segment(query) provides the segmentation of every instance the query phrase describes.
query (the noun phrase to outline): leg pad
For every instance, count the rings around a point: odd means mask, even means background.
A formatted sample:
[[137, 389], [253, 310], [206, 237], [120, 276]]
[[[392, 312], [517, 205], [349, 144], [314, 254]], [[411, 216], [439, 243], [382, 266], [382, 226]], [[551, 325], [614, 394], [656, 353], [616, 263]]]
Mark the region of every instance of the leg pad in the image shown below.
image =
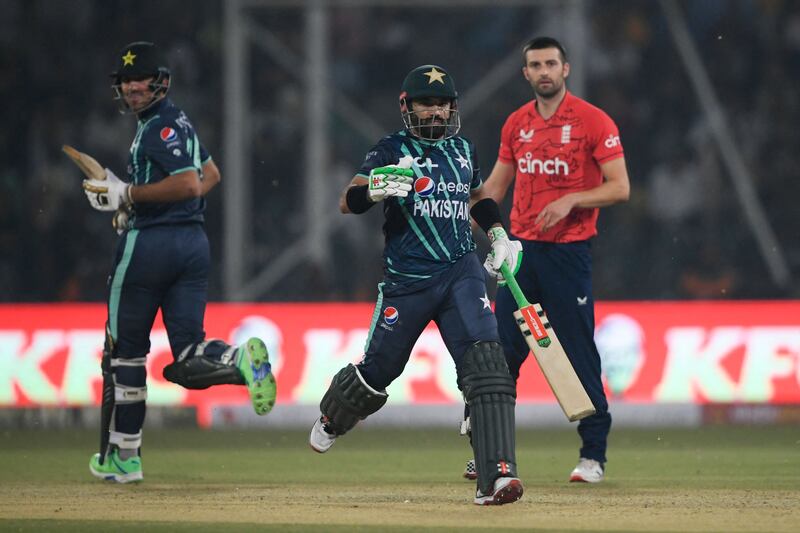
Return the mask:
[[495, 342], [478, 342], [466, 351], [459, 375], [459, 386], [463, 393], [470, 410], [471, 438], [478, 477], [478, 489], [484, 494], [492, 493], [495, 480], [499, 477], [517, 477], [515, 450], [515, 418], [514, 414], [516, 394], [515, 383], [508, 370], [501, 345]]
[[358, 421], [379, 410], [387, 402], [388, 394], [384, 391], [376, 391], [366, 383], [355, 365], [350, 364], [335, 375], [329, 388], [320, 403], [320, 411], [326, 419], [325, 424], [328, 430], [337, 435], [342, 435], [354, 427]]

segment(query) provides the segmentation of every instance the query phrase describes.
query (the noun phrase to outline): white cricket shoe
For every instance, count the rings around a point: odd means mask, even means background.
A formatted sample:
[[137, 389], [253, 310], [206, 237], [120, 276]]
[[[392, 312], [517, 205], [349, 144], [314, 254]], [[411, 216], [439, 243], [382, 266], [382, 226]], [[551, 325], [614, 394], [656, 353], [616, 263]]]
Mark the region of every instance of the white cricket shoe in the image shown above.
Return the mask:
[[310, 445], [313, 450], [319, 453], [324, 453], [328, 451], [334, 443], [337, 436], [328, 432], [325, 427], [325, 424], [322, 416], [317, 419], [310, 433], [309, 442]]
[[580, 458], [579, 462], [570, 475], [569, 482], [578, 482], [597, 483], [603, 481], [604, 477], [604, 469], [602, 464], [595, 460], [584, 458]]
[[524, 488], [520, 479], [513, 477], [500, 477], [495, 480], [494, 487], [492, 494], [483, 495], [478, 489], [474, 502], [477, 505], [500, 505], [514, 502], [518, 500], [522, 497]]

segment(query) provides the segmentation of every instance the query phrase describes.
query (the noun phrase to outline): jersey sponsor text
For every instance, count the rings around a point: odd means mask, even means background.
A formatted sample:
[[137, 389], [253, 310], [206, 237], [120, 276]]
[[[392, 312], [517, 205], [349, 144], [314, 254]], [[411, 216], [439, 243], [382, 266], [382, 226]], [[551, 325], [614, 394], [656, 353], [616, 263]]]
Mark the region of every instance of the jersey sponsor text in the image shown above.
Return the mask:
[[414, 216], [426, 216], [434, 218], [452, 218], [465, 221], [469, 220], [469, 202], [448, 200], [447, 199], [441, 200], [431, 199], [429, 200], [421, 200], [414, 203]]
[[532, 158], [530, 151], [525, 158], [518, 158], [518, 171], [523, 174], [536, 174], [557, 175], [570, 176], [569, 165], [558, 157], [542, 160], [543, 159]]

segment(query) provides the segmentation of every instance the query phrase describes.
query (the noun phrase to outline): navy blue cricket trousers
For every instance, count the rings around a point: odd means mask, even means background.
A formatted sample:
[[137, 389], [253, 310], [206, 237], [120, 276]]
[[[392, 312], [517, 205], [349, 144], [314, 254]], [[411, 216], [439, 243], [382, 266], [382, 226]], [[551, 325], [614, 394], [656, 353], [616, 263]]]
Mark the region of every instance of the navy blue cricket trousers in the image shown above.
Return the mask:
[[[173, 357], [177, 357], [186, 346], [203, 341], [205, 336], [203, 324], [206, 307], [210, 258], [209, 244], [202, 223], [189, 223], [174, 225], [160, 225], [126, 231], [116, 250], [115, 265], [109, 280], [108, 319], [111, 333], [116, 345], [115, 358], [136, 359], [145, 357], [150, 350], [150, 334], [157, 311], [161, 308]], [[143, 403], [116, 406], [115, 425], [117, 431], [133, 434], [138, 433], [144, 421], [145, 407]], [[116, 371], [117, 383], [134, 387], [144, 387], [146, 380], [145, 366], [119, 366]]]
[[435, 321], [445, 344], [454, 361], [459, 376], [464, 354], [470, 346], [479, 341], [499, 341], [496, 319], [486, 294], [485, 272], [475, 253], [470, 252], [458, 260], [448, 269], [413, 287], [390, 288], [385, 283], [379, 286], [380, 294], [375, 308], [364, 358], [358, 365], [364, 380], [374, 389], [383, 390], [402, 373], [416, 341], [431, 320]]
[[[529, 301], [541, 304], [576, 372], [596, 409], [596, 414], [581, 420], [577, 427], [583, 444], [579, 456], [606, 463], [607, 438], [610, 430], [611, 420], [601, 378], [601, 362], [594, 340], [594, 304], [591, 281], [592, 262], [590, 242], [554, 243], [521, 240], [523, 248], [523, 260], [516, 279]], [[510, 372], [516, 380], [519, 376], [520, 367], [529, 355], [529, 349], [513, 317], [517, 306], [508, 288], [502, 287], [497, 291], [496, 310], [499, 332]]]

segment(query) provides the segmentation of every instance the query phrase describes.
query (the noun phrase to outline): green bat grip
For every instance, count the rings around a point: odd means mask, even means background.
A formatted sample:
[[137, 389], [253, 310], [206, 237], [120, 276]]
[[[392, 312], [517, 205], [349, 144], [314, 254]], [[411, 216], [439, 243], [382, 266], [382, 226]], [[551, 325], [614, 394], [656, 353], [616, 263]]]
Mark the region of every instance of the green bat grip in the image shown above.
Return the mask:
[[518, 284], [513, 274], [510, 270], [507, 264], [504, 261], [501, 266], [500, 270], [519, 308], [523, 308], [530, 305]]
[[413, 170], [396, 166], [391, 165], [389, 166], [379, 167], [372, 170], [372, 174], [389, 174], [400, 175], [413, 178], [414, 174]]

